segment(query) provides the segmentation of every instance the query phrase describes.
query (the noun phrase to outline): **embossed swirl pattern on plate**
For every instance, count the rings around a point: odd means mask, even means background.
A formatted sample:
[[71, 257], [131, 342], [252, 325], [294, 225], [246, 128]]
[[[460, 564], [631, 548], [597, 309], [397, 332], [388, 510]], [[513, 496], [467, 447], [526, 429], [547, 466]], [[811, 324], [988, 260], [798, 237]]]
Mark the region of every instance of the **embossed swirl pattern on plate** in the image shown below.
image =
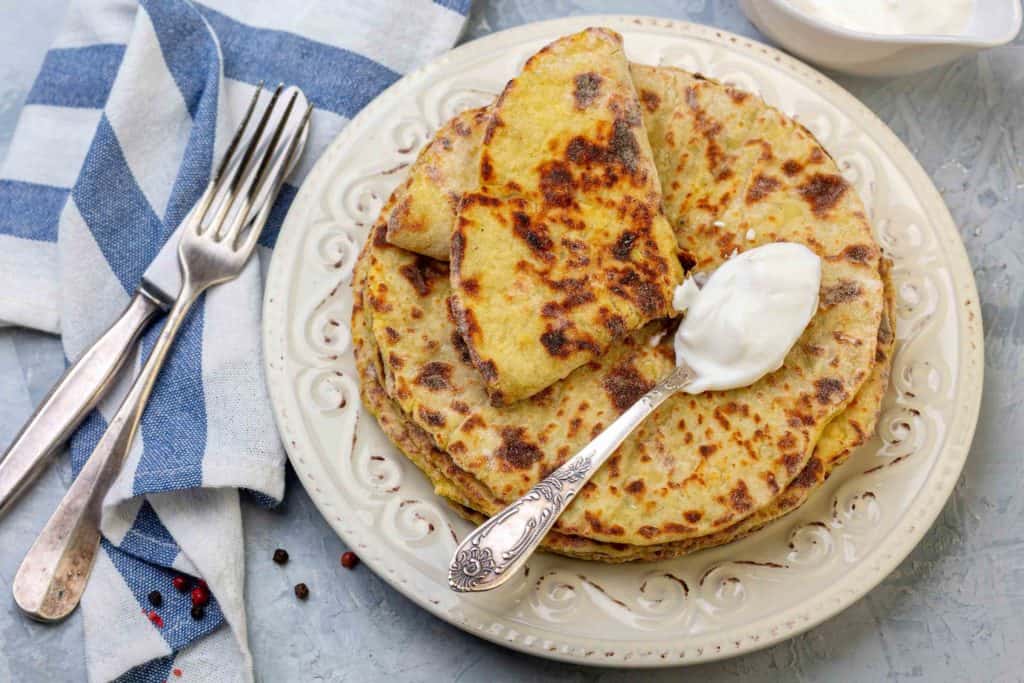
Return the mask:
[[[513, 588], [509, 603], [498, 597], [454, 602], [444, 585], [445, 561], [465, 524], [441, 505], [419, 473], [388, 443], [358, 400], [347, 324], [351, 308], [350, 279], [357, 252], [385, 200], [432, 131], [455, 112], [487, 103], [536, 45], [536, 38], [514, 42], [456, 66], [443, 64], [412, 79], [405, 91], [371, 105], [360, 128], [358, 119], [320, 163], [303, 225], [287, 228], [303, 231], [285, 290], [296, 295], [284, 317], [290, 377], [308, 377], [283, 389], [311, 426], [300, 449], [319, 466], [296, 465], [309, 487], [313, 468], [336, 472], [337, 492], [332, 499], [317, 488], [314, 498], [335, 525], [386, 568], [387, 578], [427, 606], [451, 605], [438, 613], [482, 635], [534, 652], [576, 660], [624, 664], [632, 660], [693, 661], [753, 647], [797, 630], [821, 616], [789, 617], [760, 632], [749, 628], [754, 620], [805, 604], [856, 572], [876, 571], [866, 564], [879, 542], [893, 535], [930, 466], [942, 453], [961, 382], [958, 355], [930, 341], [940, 334], [955, 340], [970, 332], [954, 305], [965, 270], [948, 256], [952, 226], [935, 224], [937, 210], [916, 194], [906, 160], [878, 141], [878, 123], [853, 120], [838, 107], [846, 96], [811, 71], [763, 46], [684, 24], [617, 19], [633, 59], [695, 70], [755, 92], [798, 119], [817, 135], [863, 198], [881, 245], [895, 265], [898, 351], [877, 437], [851, 457], [802, 509], [741, 542], [667, 563], [606, 567], [550, 556], [536, 557], [534, 574]], [[674, 643], [672, 648], [639, 648], [632, 634], [649, 631], [653, 643]], [[428, 600], [404, 584], [423, 581], [440, 591]], [[604, 652], [585, 646], [591, 641], [620, 644]], [[834, 613], [848, 598], [836, 598], [819, 612]], [[550, 37], [576, 29], [568, 19]], [[290, 422], [278, 413], [283, 431], [291, 436]]]

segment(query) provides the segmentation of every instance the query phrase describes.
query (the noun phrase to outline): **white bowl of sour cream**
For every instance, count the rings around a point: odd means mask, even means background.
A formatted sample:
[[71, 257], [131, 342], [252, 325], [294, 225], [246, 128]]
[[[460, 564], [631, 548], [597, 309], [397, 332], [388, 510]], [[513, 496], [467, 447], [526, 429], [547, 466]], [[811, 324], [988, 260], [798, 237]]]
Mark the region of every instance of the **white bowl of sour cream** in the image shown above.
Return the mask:
[[971, 53], [1010, 42], [1021, 29], [1022, 13], [1020, 0], [740, 0], [743, 11], [758, 29], [793, 53], [827, 68], [863, 76], [897, 76], [922, 71]]

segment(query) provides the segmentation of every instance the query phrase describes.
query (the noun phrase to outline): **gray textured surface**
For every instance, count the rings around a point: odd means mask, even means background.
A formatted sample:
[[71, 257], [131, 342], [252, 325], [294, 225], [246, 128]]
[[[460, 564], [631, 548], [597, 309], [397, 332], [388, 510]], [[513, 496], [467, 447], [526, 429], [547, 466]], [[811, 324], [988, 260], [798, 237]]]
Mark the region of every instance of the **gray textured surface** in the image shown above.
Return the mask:
[[[362, 567], [350, 573], [337, 564], [344, 546], [321, 518], [293, 476], [289, 478], [289, 496], [281, 511], [246, 510], [251, 643], [261, 680], [542, 681], [704, 680], [1024, 681], [1024, 460], [1024, 403], [1019, 395], [1024, 379], [1024, 89], [1024, 42], [1019, 35], [1015, 45], [918, 76], [880, 82], [837, 78], [880, 115], [917, 156], [945, 196], [967, 246], [979, 286], [985, 325], [986, 383], [981, 418], [968, 464], [954, 495], [920, 546], [882, 585], [844, 613], [799, 638], [758, 653], [692, 669], [642, 674], [562, 665], [510, 652], [469, 636], [423, 612]], [[68, 464], [64, 457], [44, 475], [42, 482], [0, 525], [0, 681], [84, 679], [80, 619], [52, 627], [28, 623], [16, 615], [7, 591], [18, 562], [68, 482]], [[477, 1], [466, 39], [530, 21], [583, 13], [635, 13], [689, 19], [759, 38], [732, 1], [695, 0]], [[59, 22], [64, 0], [0, 1], [0, 158], [6, 149], [20, 102]], [[61, 370], [58, 341], [27, 331], [0, 331], [0, 444], [4, 444]], [[304, 580], [313, 592], [307, 604], [294, 601], [290, 586]], [[283, 569], [269, 559], [276, 546], [287, 547], [293, 560]]]

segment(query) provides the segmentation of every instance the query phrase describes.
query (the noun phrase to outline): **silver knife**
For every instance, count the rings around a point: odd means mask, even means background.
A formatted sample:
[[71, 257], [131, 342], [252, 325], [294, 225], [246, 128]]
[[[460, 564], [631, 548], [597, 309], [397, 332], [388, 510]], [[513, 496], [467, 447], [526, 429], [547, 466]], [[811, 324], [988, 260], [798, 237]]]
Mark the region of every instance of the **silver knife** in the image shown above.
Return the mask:
[[136, 341], [158, 312], [166, 312], [173, 303], [180, 289], [180, 276], [177, 261], [177, 230], [167, 241], [146, 271], [127, 306], [117, 320], [69, 367], [16, 436], [0, 461], [0, 517], [8, 510], [14, 501], [39, 475], [51, 456], [70, 436], [110, 387], [119, 370], [130, 355]]

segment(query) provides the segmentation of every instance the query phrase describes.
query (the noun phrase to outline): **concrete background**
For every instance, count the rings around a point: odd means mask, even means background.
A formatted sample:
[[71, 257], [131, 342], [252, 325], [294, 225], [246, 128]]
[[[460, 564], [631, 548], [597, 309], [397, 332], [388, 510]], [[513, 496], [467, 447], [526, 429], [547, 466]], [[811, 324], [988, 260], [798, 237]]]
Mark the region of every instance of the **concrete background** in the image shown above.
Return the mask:
[[[277, 511], [245, 509], [251, 644], [260, 680], [401, 681], [674, 681], [685, 677], [703, 681], [1024, 681], [1024, 459], [1020, 456], [1024, 439], [1024, 193], [1024, 40], [1018, 35], [1015, 44], [913, 77], [874, 81], [835, 77], [890, 125], [924, 165], [947, 201], [969, 252], [980, 291], [985, 328], [986, 382], [980, 422], [966, 469], [941, 517], [911, 556], [877, 589], [840, 615], [799, 638], [747, 656], [691, 668], [639, 673], [559, 664], [508, 651], [461, 632], [422, 611], [363, 567], [349, 573], [337, 560], [345, 548], [322, 519], [292, 474], [286, 503]], [[24, 553], [70, 481], [68, 459], [60, 458], [38, 485], [0, 524], [0, 681], [85, 680], [80, 616], [54, 627], [31, 623], [19, 616], [9, 596], [9, 584]], [[742, 15], [734, 0], [556, 0], [476, 0], [464, 40], [531, 21], [574, 14], [629, 13], [688, 19], [764, 40]], [[49, 44], [58, 29], [67, 0], [0, 1], [0, 159], [5, 153], [21, 104]], [[63, 368], [57, 339], [24, 330], [0, 330], [0, 446], [5, 445]], [[286, 546], [292, 559], [283, 571], [269, 560], [274, 547]], [[301, 580], [311, 586], [311, 600], [299, 604], [290, 587]]]

